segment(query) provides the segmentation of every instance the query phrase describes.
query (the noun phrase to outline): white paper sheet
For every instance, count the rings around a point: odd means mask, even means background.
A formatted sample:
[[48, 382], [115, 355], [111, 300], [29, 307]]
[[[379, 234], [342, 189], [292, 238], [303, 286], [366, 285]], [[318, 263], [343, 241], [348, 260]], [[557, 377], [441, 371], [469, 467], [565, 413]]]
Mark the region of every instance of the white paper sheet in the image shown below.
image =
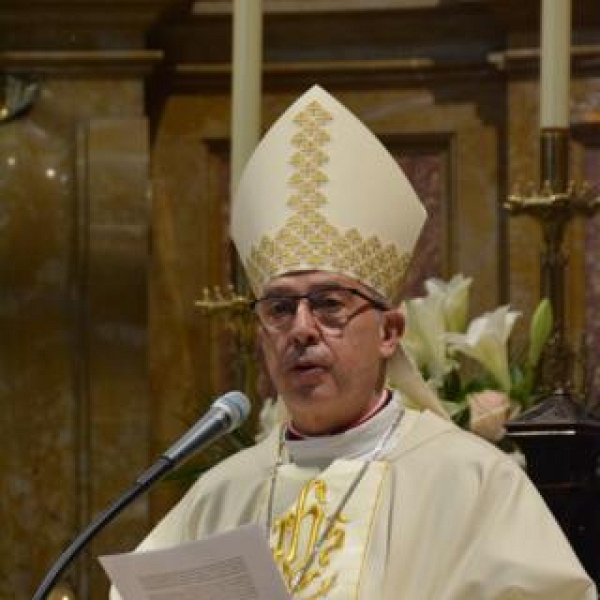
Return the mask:
[[272, 557], [264, 536], [264, 531], [256, 524], [241, 527], [235, 530], [198, 541], [186, 543], [169, 549], [102, 556], [99, 560], [124, 600], [292, 600]]

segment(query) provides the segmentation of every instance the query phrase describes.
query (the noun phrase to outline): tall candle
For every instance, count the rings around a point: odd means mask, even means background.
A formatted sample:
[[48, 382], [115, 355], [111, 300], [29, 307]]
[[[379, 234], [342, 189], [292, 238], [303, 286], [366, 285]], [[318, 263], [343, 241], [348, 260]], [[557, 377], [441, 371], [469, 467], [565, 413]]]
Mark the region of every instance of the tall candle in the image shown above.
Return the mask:
[[261, 117], [262, 46], [262, 0], [234, 0], [233, 11], [232, 107], [231, 128], [231, 193], [235, 191], [244, 166], [252, 153], [260, 137]]
[[569, 128], [569, 122], [570, 49], [571, 27], [571, 0], [541, 0], [541, 54], [540, 77], [540, 128]]

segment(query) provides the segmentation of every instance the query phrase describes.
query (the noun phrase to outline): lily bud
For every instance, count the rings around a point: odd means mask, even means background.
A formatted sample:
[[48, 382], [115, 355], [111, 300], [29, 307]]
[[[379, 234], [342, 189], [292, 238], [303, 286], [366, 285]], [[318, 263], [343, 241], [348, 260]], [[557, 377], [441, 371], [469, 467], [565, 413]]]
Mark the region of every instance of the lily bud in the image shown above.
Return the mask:
[[472, 278], [458, 274], [452, 277], [450, 281], [446, 282], [436, 278], [431, 278], [425, 282], [425, 287], [429, 296], [436, 296], [442, 298], [442, 309], [444, 317], [446, 331], [451, 332], [462, 332], [466, 329], [469, 300], [469, 289], [472, 282]]
[[532, 317], [529, 334], [528, 363], [531, 368], [536, 367], [540, 359], [543, 349], [551, 334], [553, 327], [553, 316], [551, 303], [548, 298], [544, 298], [537, 307]]

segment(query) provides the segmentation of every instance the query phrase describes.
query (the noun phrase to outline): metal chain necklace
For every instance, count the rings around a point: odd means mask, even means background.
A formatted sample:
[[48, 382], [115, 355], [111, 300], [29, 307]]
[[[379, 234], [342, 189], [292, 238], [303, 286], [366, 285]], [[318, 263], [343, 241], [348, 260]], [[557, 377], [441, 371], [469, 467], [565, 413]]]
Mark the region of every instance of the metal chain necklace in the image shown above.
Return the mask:
[[[295, 594], [298, 586], [310, 568], [344, 508], [364, 476], [372, 462], [377, 460], [390, 439], [393, 433], [398, 426], [405, 410], [401, 407], [394, 420], [379, 440], [377, 445], [370, 458], [363, 463], [333, 513], [327, 519], [325, 528], [317, 540], [311, 553], [304, 564], [301, 570], [294, 578], [290, 592]], [[283, 464], [283, 451], [285, 444], [285, 427], [282, 427], [278, 447], [278, 456], [271, 473], [267, 509], [266, 529], [267, 541], [269, 540], [272, 526], [273, 510], [278, 470]], [[317, 478], [312, 478], [308, 483]]]

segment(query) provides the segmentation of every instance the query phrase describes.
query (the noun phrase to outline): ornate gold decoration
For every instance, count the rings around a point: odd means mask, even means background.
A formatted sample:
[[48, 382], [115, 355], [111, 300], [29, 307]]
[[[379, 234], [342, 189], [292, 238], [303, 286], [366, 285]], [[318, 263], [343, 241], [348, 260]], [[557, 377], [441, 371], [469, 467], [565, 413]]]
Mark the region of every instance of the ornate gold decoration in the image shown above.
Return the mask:
[[337, 516], [335, 522], [322, 541], [322, 546], [318, 551], [314, 565], [310, 564], [314, 553], [328, 525], [328, 520], [326, 512], [327, 490], [326, 483], [320, 479], [312, 479], [302, 489], [295, 507], [274, 522], [273, 529], [276, 539], [273, 551], [274, 560], [279, 566], [289, 589], [301, 593], [315, 582], [319, 582], [317, 590], [303, 600], [316, 600], [324, 597], [336, 583], [337, 577], [335, 573], [329, 576], [325, 576], [325, 570], [330, 564], [332, 553], [343, 548], [346, 535], [344, 525], [348, 520], [341, 514]]
[[332, 225], [318, 210], [328, 202], [322, 190], [328, 182], [328, 177], [324, 169], [329, 159], [324, 147], [331, 140], [326, 128], [333, 118], [317, 101], [313, 101], [292, 120], [299, 128], [290, 141], [295, 150], [289, 162], [296, 169], [287, 182], [293, 191], [286, 205], [295, 212], [274, 237], [263, 236], [258, 245], [253, 247], [246, 263], [246, 271], [254, 289], [259, 289], [271, 278], [277, 274], [303, 268], [333, 270], [350, 275], [382, 292], [386, 297], [394, 297], [403, 282], [410, 260], [410, 253], [400, 253], [393, 244], [385, 246], [375, 235], [365, 240], [355, 228], [342, 232]]
[[242, 386], [244, 391], [250, 397], [254, 397], [256, 380], [255, 333], [255, 324], [253, 312], [249, 308], [251, 300], [248, 296], [236, 292], [233, 286], [229, 285], [225, 291], [216, 285], [212, 290], [204, 288], [201, 299], [195, 301], [195, 305], [200, 309], [201, 314], [212, 317], [218, 320], [235, 335], [243, 378]]
[[540, 174], [541, 186], [537, 191], [531, 183], [526, 190], [517, 188], [509, 197], [504, 207], [512, 215], [530, 215], [539, 221], [545, 242], [541, 254], [541, 295], [551, 300], [554, 316], [554, 331], [543, 361], [541, 386], [543, 391], [569, 390], [573, 387], [575, 359], [574, 353], [567, 342], [565, 334], [565, 305], [564, 296], [567, 259], [562, 251], [562, 246], [565, 228], [576, 215], [593, 216], [600, 207], [600, 199], [596, 191], [586, 183], [579, 187], [568, 180], [568, 149], [569, 137], [567, 129], [547, 128], [540, 132]]
[[195, 300], [195, 305], [200, 309], [203, 314], [211, 315], [214, 314], [226, 314], [227, 317], [236, 316], [241, 316], [246, 318], [249, 313], [250, 298], [236, 292], [232, 285], [230, 284], [224, 292], [219, 286], [215, 286], [212, 291], [204, 287], [201, 300]]

